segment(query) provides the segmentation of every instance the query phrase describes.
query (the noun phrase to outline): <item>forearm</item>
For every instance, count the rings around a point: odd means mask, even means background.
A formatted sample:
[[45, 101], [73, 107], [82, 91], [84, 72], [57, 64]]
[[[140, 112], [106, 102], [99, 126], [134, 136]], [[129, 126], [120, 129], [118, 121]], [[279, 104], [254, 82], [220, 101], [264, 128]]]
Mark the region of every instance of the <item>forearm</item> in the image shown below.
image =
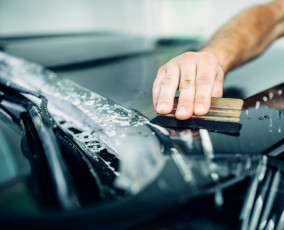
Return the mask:
[[201, 50], [202, 51], [213, 53], [217, 58], [225, 73], [257, 56], [261, 53], [277, 38], [284, 34], [284, 0], [278, 0], [266, 5], [262, 5], [251, 8], [243, 12], [234, 18], [217, 32], [213, 37]]

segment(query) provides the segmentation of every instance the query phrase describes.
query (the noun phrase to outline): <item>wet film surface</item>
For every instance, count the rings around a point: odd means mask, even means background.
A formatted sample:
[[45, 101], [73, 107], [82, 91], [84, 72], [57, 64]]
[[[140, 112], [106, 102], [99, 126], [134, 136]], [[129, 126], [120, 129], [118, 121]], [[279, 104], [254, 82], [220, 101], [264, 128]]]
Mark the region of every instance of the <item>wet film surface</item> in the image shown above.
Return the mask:
[[221, 209], [226, 201], [223, 195], [223, 190], [247, 178], [251, 179], [245, 194], [245, 199], [240, 215], [242, 229], [272, 228], [280, 229], [283, 224], [284, 209], [283, 200], [284, 187], [283, 176], [283, 163], [276, 158], [282, 155], [283, 149], [284, 130], [283, 121], [283, 84], [245, 100], [244, 106], [241, 117], [242, 126], [239, 135], [209, 132], [205, 129], [197, 130], [180, 130], [166, 129], [152, 124], [144, 117], [132, 110], [123, 107], [110, 100], [84, 88], [69, 80], [64, 79], [38, 65], [0, 53], [0, 79], [9, 87], [21, 87], [28, 91], [34, 92], [45, 96], [48, 100], [48, 108], [60, 127], [74, 139], [88, 157], [103, 164], [106, 171], [112, 173], [113, 186], [129, 192], [129, 196], [138, 196], [142, 194], [144, 201], [155, 205], [155, 201], [166, 205], [169, 201], [176, 202], [181, 199], [192, 199], [203, 194], [214, 193], [214, 203], [217, 208]]
[[[128, 190], [135, 192], [144, 187], [157, 176], [164, 164], [164, 158], [161, 152], [161, 146], [154, 132], [147, 126], [148, 120], [131, 109], [127, 109], [100, 95], [90, 91], [67, 79], [60, 78], [54, 73], [45, 69], [41, 66], [36, 64], [18, 59], [5, 54], [1, 52], [0, 59], [0, 68], [1, 80], [6, 82], [6, 86], [20, 87], [45, 96], [48, 100], [48, 108], [50, 112], [65, 129], [69, 127], [69, 131], [76, 142], [81, 146], [83, 146], [87, 155], [92, 158], [103, 149], [107, 149], [107, 151], [115, 157], [121, 160], [120, 169], [121, 167], [120, 176], [117, 181], [117, 185]], [[105, 166], [114, 172], [110, 162], [104, 160]], [[88, 145], [95, 140], [101, 145]]]

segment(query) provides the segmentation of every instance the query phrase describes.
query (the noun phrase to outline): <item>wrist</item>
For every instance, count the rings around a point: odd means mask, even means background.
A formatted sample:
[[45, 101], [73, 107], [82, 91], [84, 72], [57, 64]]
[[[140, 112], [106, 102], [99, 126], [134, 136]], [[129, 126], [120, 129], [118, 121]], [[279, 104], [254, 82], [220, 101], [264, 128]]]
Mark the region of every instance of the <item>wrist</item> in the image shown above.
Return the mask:
[[218, 50], [205, 46], [199, 51], [202, 52], [206, 52], [210, 53], [214, 55], [223, 71], [224, 75], [232, 68], [232, 61], [229, 55], [225, 52], [223, 51], [222, 53], [221, 49], [218, 49]]

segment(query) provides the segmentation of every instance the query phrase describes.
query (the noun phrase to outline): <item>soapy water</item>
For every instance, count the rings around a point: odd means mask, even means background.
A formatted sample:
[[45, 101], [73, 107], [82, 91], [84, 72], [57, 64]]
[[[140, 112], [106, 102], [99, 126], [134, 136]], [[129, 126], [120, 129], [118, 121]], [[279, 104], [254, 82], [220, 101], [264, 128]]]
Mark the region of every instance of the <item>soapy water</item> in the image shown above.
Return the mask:
[[[160, 142], [151, 129], [145, 125], [150, 123], [147, 119], [134, 111], [123, 107], [108, 99], [85, 88], [68, 79], [60, 78], [54, 73], [37, 64], [22, 60], [0, 52], [0, 79], [8, 84], [12, 83], [17, 86], [44, 96], [48, 99], [48, 110], [53, 116], [58, 118], [57, 123], [62, 126], [64, 120], [73, 125], [80, 133], [72, 135], [73, 139], [81, 146], [85, 146], [87, 153], [96, 156], [102, 148], [106, 148], [108, 152], [116, 156], [120, 161], [120, 170], [121, 174], [116, 181], [117, 186], [129, 190], [133, 192], [137, 192], [155, 179], [164, 166], [164, 158], [161, 151]], [[94, 139], [93, 141], [100, 143], [90, 147], [82, 137], [82, 133]], [[105, 161], [106, 165], [110, 166], [108, 162]]]
[[117, 135], [122, 132], [124, 128], [132, 126], [136, 127], [148, 123], [148, 120], [129, 109], [127, 109], [100, 95], [88, 90], [77, 84], [67, 79], [60, 78], [54, 73], [45, 69], [39, 65], [18, 59], [0, 52], [0, 68], [1, 78], [7, 80], [7, 84], [12, 81], [16, 84], [22, 87], [39, 93], [50, 99], [48, 105], [49, 111], [53, 114], [66, 117], [70, 117], [69, 113], [73, 113], [74, 108], [70, 108], [73, 106], [67, 106], [68, 102], [72, 104], [94, 121], [94, 124], [88, 124], [83, 120], [87, 117], [80, 118], [78, 115], [75, 119], [79, 119], [80, 123], [85, 124], [91, 129], [100, 130], [102, 126], [106, 135], [111, 137]]
[[[58, 124], [64, 126], [59, 123], [65, 120], [72, 124], [73, 136], [75, 142], [80, 143], [85, 146], [89, 154], [95, 158], [99, 153], [105, 149], [120, 160], [120, 165], [119, 170], [108, 161], [103, 158], [103, 162], [114, 172], [117, 177], [115, 181], [116, 186], [127, 190], [136, 194], [157, 178], [159, 174], [164, 167], [166, 158], [163, 154], [164, 150], [156, 134], [157, 129], [164, 135], [170, 135], [167, 129], [150, 124], [148, 120], [134, 111], [127, 109], [104, 97], [88, 90], [69, 80], [60, 78], [54, 73], [45, 69], [38, 65], [15, 58], [0, 52], [0, 78], [6, 80], [6, 84], [10, 85], [12, 83], [43, 95], [47, 98], [49, 102], [48, 107], [49, 111], [55, 118]], [[206, 170], [201, 170], [196, 167], [196, 171], [192, 170], [194, 162], [192, 158], [185, 162], [184, 157], [176, 151], [174, 155], [177, 163], [184, 175], [185, 181], [189, 183], [200, 183], [195, 176], [205, 171], [209, 173], [205, 178], [209, 175], [215, 184], [215, 201], [217, 206], [221, 206], [224, 202], [222, 194], [221, 179], [229, 175], [240, 176], [246, 176], [248, 171], [253, 170], [251, 165], [244, 169], [238, 171], [239, 165], [243, 166], [244, 164], [238, 164], [236, 168], [236, 172], [230, 173], [227, 169], [227, 165], [232, 165], [229, 161], [234, 156], [230, 155], [224, 157], [224, 167], [220, 167], [220, 155], [215, 154], [211, 146], [210, 140], [203, 143], [204, 156], [198, 162], [205, 162]], [[177, 134], [179, 139], [187, 143], [186, 148], [193, 149], [193, 141], [199, 140], [204, 140], [204, 132], [202, 139], [193, 132], [182, 132]], [[266, 109], [262, 116], [263, 120], [256, 122], [271, 122], [271, 130], [273, 131], [269, 138], [274, 138], [275, 134], [273, 128], [277, 127], [277, 137], [280, 136], [282, 123], [277, 121], [271, 121], [272, 111], [268, 117]], [[255, 118], [253, 109], [247, 109], [245, 113], [246, 117], [250, 115], [250, 122]], [[263, 108], [258, 100], [253, 107], [262, 113]], [[253, 146], [259, 145], [259, 140], [253, 140], [249, 143]], [[279, 91], [273, 95], [268, 95], [270, 99], [283, 93]], [[246, 162], [250, 163], [250, 155], [244, 155]], [[247, 145], [244, 149], [250, 149]]]
[[260, 103], [261, 102], [257, 101], [255, 107], [255, 109], [258, 109], [260, 107]]

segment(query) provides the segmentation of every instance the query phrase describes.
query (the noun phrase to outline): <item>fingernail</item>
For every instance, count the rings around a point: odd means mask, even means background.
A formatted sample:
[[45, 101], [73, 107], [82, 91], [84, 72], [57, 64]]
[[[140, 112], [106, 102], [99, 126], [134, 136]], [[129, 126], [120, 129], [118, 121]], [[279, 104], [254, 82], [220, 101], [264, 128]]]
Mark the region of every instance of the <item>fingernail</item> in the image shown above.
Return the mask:
[[194, 109], [195, 113], [204, 113], [205, 109], [204, 105], [200, 104], [197, 104], [195, 107], [195, 111]]
[[165, 103], [161, 103], [163, 104], [158, 105], [158, 112], [163, 112], [168, 110], [168, 105]]
[[179, 107], [177, 110], [176, 115], [181, 116], [185, 116], [187, 112], [186, 108], [184, 107]]

